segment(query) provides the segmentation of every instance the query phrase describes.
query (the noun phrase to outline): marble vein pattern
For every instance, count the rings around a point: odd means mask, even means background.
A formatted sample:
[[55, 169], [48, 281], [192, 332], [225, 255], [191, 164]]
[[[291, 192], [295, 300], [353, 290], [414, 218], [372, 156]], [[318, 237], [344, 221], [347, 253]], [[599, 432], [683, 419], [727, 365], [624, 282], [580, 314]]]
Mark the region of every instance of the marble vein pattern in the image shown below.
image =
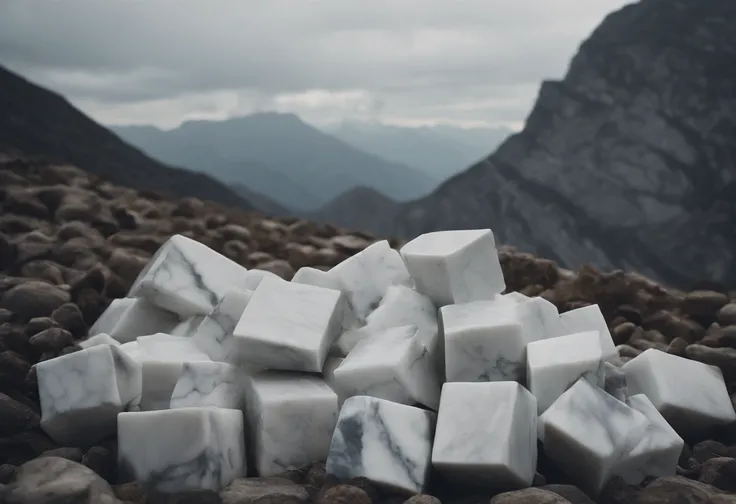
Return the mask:
[[599, 379], [603, 356], [597, 331], [591, 331], [531, 342], [527, 346], [527, 386], [537, 399], [538, 411], [540, 415], [548, 408], [573, 384], [580, 378], [584, 376], [596, 384]]
[[451, 304], [458, 304], [491, 299], [505, 290], [505, 283], [495, 244], [495, 239], [490, 228], [476, 230], [460, 230], [432, 232], [423, 234], [404, 245], [400, 250], [409, 272], [414, 279], [418, 291], [426, 295], [439, 307]]
[[619, 356], [618, 352], [615, 347], [610, 331], [603, 315], [598, 305], [591, 305], [584, 307], [570, 310], [561, 314], [560, 319], [564, 334], [568, 334], [592, 331], [597, 331], [605, 361]]
[[714, 426], [730, 424], [736, 420], [736, 413], [730, 399], [721, 370], [717, 367], [663, 352], [656, 349], [648, 349], [621, 367], [626, 376], [629, 393], [633, 395], [642, 393], [646, 395], [671, 426], [683, 437], [698, 436]]
[[623, 459], [617, 472], [628, 484], [637, 485], [643, 482], [646, 477], [663, 477], [676, 475], [676, 470], [684, 445], [684, 441], [657, 410], [650, 400], [643, 394], [636, 394], [628, 399], [627, 404], [647, 417], [650, 422], [639, 442]]
[[180, 321], [179, 317], [175, 314], [160, 308], [140, 298], [123, 298], [113, 300], [108, 307], [92, 326], [88, 334], [92, 336], [103, 333], [107, 334], [121, 343], [132, 341], [139, 336], [161, 332], [169, 333]]
[[234, 331], [235, 350], [238, 361], [246, 365], [278, 370], [321, 372], [328, 351], [340, 331], [345, 300], [341, 291], [265, 278], [254, 292]]
[[418, 330], [417, 326], [402, 326], [386, 329], [359, 343], [348, 355], [334, 372], [334, 380], [337, 390], [345, 397], [365, 395], [389, 400], [399, 403], [411, 405], [419, 403], [434, 410], [438, 409], [440, 393], [440, 383], [435, 364], [426, 348], [422, 345], [417, 336]]
[[180, 376], [172, 392], [169, 409], [204, 406], [210, 406], [229, 409], [242, 409], [244, 405], [244, 377], [235, 366], [220, 362], [193, 362], [182, 364]]
[[584, 378], [580, 379], [564, 393], [539, 418], [545, 454], [567, 473], [576, 485], [592, 495], [597, 495], [640, 440], [650, 422], [644, 415], [615, 398]]
[[537, 467], [537, 409], [535, 397], [516, 381], [471, 383], [447, 383], [443, 385], [432, 455], [432, 464], [437, 471], [449, 480], [475, 487], [488, 487], [500, 492], [531, 486]]
[[142, 384], [142, 369], [140, 364], [113, 345], [98, 345], [36, 364], [41, 411], [41, 428], [56, 442], [66, 446], [82, 446], [95, 443], [114, 433], [116, 416], [119, 412], [138, 409], [141, 400]]
[[230, 288], [243, 285], [246, 269], [204, 245], [181, 235], [174, 235], [160, 247], [146, 267], [142, 270], [130, 289], [128, 296], [143, 298], [159, 307], [178, 314], [182, 319], [196, 315], [206, 315], [212, 311], [222, 297]]
[[342, 291], [346, 294], [348, 304], [360, 325], [365, 324], [366, 318], [379, 304], [389, 286], [394, 285], [404, 285], [408, 287], [413, 287], [414, 283], [398, 251], [391, 248], [387, 241], [383, 240], [375, 243], [338, 264], [329, 271], [328, 275], [338, 281], [342, 287]]
[[253, 295], [253, 291], [238, 289], [231, 289], [223, 297], [211, 313], [207, 315], [194, 331], [191, 337], [192, 341], [200, 350], [204, 352], [214, 361], [235, 363], [236, 354], [233, 347], [233, 333], [248, 303]]
[[149, 412], [121, 413], [117, 419], [119, 470], [125, 477], [143, 482], [147, 486], [163, 492], [176, 492], [205, 489], [219, 491], [235, 479], [246, 475], [243, 413], [239, 410], [209, 407], [199, 407]]
[[364, 396], [354, 396], [346, 400], [342, 407], [332, 439], [326, 464], [327, 472], [344, 481], [357, 477], [365, 477], [382, 486], [413, 493], [420, 493], [425, 489], [431, 464], [432, 442], [436, 417], [433, 412], [376, 398]]
[[246, 413], [248, 428], [249, 457], [260, 476], [271, 476], [327, 457], [331, 438], [338, 416], [338, 396], [320, 377], [303, 373], [265, 371], [249, 377], [246, 387]]

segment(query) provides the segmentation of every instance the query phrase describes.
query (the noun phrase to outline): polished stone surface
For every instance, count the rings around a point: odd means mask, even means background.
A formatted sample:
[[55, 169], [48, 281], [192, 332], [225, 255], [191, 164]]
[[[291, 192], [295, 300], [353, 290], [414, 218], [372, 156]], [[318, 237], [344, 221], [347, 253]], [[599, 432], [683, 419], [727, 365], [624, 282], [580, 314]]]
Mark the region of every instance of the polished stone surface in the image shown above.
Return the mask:
[[137, 337], [162, 332], [169, 333], [180, 321], [176, 314], [160, 308], [143, 299], [137, 298], [113, 299], [110, 304], [91, 327], [88, 334], [92, 336], [104, 333], [122, 343], [134, 341]]
[[244, 377], [235, 366], [220, 362], [190, 362], [182, 364], [180, 375], [176, 383], [171, 396], [169, 409], [189, 407], [210, 406], [229, 409], [242, 409], [244, 405]]
[[405, 244], [400, 251], [418, 291], [426, 295], [439, 307], [455, 303], [466, 303], [483, 300], [490, 300], [505, 290], [505, 283], [495, 244], [495, 239], [490, 228], [476, 230], [456, 230], [425, 233]]
[[208, 407], [148, 412], [122, 413], [117, 417], [119, 470], [127, 478], [134, 479], [150, 487], [163, 492], [180, 492], [188, 490], [221, 490], [235, 479], [246, 475], [243, 413], [239, 410]]
[[345, 300], [341, 291], [265, 278], [254, 292], [234, 331], [236, 362], [265, 369], [316, 372], [321, 372], [328, 350], [340, 332]]
[[78, 343], [79, 346], [83, 348], [88, 348], [93, 346], [104, 345], [122, 346], [122, 344], [117, 340], [104, 333], [89, 337], [83, 340]]
[[603, 357], [597, 332], [591, 331], [541, 340], [529, 343], [527, 347], [527, 386], [537, 399], [538, 414], [541, 414], [574, 383], [584, 375], [597, 384]]
[[326, 458], [338, 413], [338, 398], [331, 388], [318, 376], [300, 373], [268, 371], [249, 377], [246, 387], [246, 408], [249, 457], [259, 476], [270, 476]]
[[64, 446], [83, 446], [93, 444], [115, 433], [117, 414], [122, 411], [138, 409], [142, 390], [142, 366], [114, 345], [97, 345], [69, 354], [35, 364], [41, 411], [41, 427], [52, 439]]
[[604, 359], [604, 361], [618, 356], [618, 352], [615, 347], [609, 328], [598, 305], [594, 305], [574, 309], [560, 314], [560, 319], [565, 334], [570, 334], [591, 331], [598, 331]]
[[327, 472], [336, 476], [343, 481], [358, 477], [365, 477], [379, 485], [412, 493], [422, 493], [428, 483], [431, 462], [432, 440], [437, 415], [429, 411], [380, 399], [363, 396], [355, 396], [346, 400], [342, 407], [329, 450], [326, 465]]
[[410, 405], [419, 403], [434, 410], [438, 409], [440, 393], [440, 381], [436, 371], [435, 363], [417, 336], [419, 329], [415, 326], [401, 326], [383, 330], [360, 342], [348, 355], [334, 372], [334, 383], [337, 390], [345, 397], [356, 396], [370, 396]]
[[253, 294], [253, 291], [238, 289], [231, 289], [223, 297], [217, 305], [202, 321], [194, 330], [191, 339], [198, 349], [206, 353], [212, 361], [235, 363], [236, 359], [233, 334], [236, 326]]
[[451, 481], [476, 487], [489, 487], [498, 492], [532, 486], [537, 464], [537, 407], [535, 397], [516, 381], [478, 383], [447, 383], [443, 385], [432, 454], [432, 466], [444, 477]]
[[653, 349], [648, 349], [621, 367], [625, 374], [630, 395], [644, 393], [674, 429], [683, 437], [696, 436], [715, 426], [728, 424], [736, 420], [736, 413], [730, 399], [721, 370], [716, 367]]

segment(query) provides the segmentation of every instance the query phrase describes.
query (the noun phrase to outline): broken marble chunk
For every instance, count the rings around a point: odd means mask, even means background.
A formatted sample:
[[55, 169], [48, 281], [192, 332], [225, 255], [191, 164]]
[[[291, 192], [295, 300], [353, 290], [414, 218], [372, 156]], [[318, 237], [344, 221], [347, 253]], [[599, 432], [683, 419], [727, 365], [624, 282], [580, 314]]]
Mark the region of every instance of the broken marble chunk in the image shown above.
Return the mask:
[[202, 321], [193, 332], [191, 338], [196, 347], [208, 355], [214, 361], [234, 363], [236, 355], [233, 346], [233, 332], [254, 292], [240, 289], [231, 289], [223, 297], [214, 309]]
[[548, 408], [573, 384], [583, 376], [597, 384], [603, 357], [597, 332], [591, 331], [531, 342], [527, 347], [527, 386], [537, 400], [538, 412], [540, 415]]
[[404, 245], [400, 251], [408, 269], [416, 284], [416, 289], [427, 296], [439, 307], [456, 303], [466, 303], [483, 300], [491, 300], [505, 290], [505, 283], [496, 248], [493, 233], [489, 228], [476, 230], [457, 230], [432, 232], [421, 235]]
[[255, 468], [260, 476], [270, 476], [326, 458], [338, 412], [338, 399], [336, 394], [320, 377], [299, 373], [271, 372], [267, 371], [248, 377], [246, 389], [246, 412], [248, 427], [248, 449]]
[[230, 288], [241, 286], [245, 283], [246, 269], [201, 243], [180, 235], [174, 235], [161, 246], [133, 283], [128, 296], [143, 298], [159, 307], [177, 314], [182, 318], [198, 315], [208, 315]]
[[636, 394], [628, 399], [627, 404], [644, 415], [650, 422], [637, 445], [624, 457], [617, 472], [628, 484], [638, 485], [647, 477], [656, 477], [675, 476], [678, 463], [684, 444], [683, 440], [657, 410], [650, 400], [643, 394]]
[[619, 468], [632, 449], [639, 443], [650, 421], [641, 413], [618, 400], [584, 378], [580, 378], [577, 382], [559, 397], [539, 418], [540, 428], [543, 432], [542, 439], [545, 454], [553, 461], [582, 489], [592, 495], [597, 495]]
[[354, 396], [346, 400], [341, 409], [332, 439], [326, 464], [327, 472], [344, 481], [361, 476], [385, 487], [411, 493], [422, 493], [428, 482], [434, 429], [436, 416], [433, 412], [381, 399], [364, 396]]
[[614, 344], [610, 331], [603, 315], [598, 305], [594, 304], [565, 312], [560, 315], [560, 320], [563, 330], [563, 334], [570, 334], [591, 331], [597, 331], [599, 337], [604, 360], [607, 360], [618, 356], [618, 352]]
[[364, 324], [367, 316], [378, 306], [390, 285], [404, 285], [408, 287], [413, 287], [414, 283], [398, 251], [391, 248], [387, 241], [383, 240], [372, 244], [360, 252], [348, 258], [329, 270], [328, 275], [339, 283], [355, 316], [360, 324]]
[[198, 407], [149, 412], [121, 413], [117, 419], [119, 468], [124, 477], [141, 482], [161, 492], [180, 492], [190, 490], [209, 490], [218, 491], [230, 484], [233, 480], [246, 474], [243, 413], [239, 410], [210, 407]]
[[346, 397], [355, 396], [370, 396], [410, 405], [418, 403], [435, 410], [439, 407], [440, 383], [434, 363], [429, 353], [419, 340], [417, 334], [419, 330], [416, 326], [402, 326], [384, 330], [359, 343], [348, 355], [334, 372], [335, 387]]
[[42, 419], [41, 428], [56, 442], [65, 446], [83, 446], [93, 444], [115, 433], [117, 413], [137, 409], [141, 398], [142, 386], [142, 366], [114, 345], [98, 345], [35, 364], [37, 377]]
[[240, 374], [235, 366], [220, 362], [188, 362], [182, 364], [180, 374], [172, 393], [170, 403], [170, 409], [189, 407], [210, 406], [229, 409], [242, 409], [244, 405], [244, 377]]
[[78, 345], [83, 348], [88, 348], [93, 346], [104, 345], [122, 346], [122, 344], [117, 340], [104, 333], [102, 333], [91, 337], [79, 342]]
[[340, 292], [335, 290], [265, 278], [254, 292], [234, 331], [235, 358], [238, 363], [265, 369], [316, 372], [321, 372], [328, 351], [340, 330], [345, 300]]
[[124, 298], [113, 300], [108, 307], [91, 327], [89, 331], [90, 337], [104, 332], [121, 343], [132, 341], [137, 337], [161, 332], [168, 333], [180, 322], [177, 315], [154, 305], [143, 299], [137, 298]]
[[696, 436], [715, 426], [728, 424], [736, 420], [736, 413], [729, 397], [722, 373], [719, 368], [650, 348], [623, 365], [621, 369], [625, 373], [629, 392], [631, 395], [643, 393], [648, 397], [657, 409], [678, 434], [683, 437]]
[[432, 466], [447, 480], [475, 487], [491, 487], [496, 492], [528, 487], [532, 484], [536, 470], [537, 460], [537, 407], [535, 397], [516, 381], [478, 383], [447, 383], [443, 385], [432, 454]]

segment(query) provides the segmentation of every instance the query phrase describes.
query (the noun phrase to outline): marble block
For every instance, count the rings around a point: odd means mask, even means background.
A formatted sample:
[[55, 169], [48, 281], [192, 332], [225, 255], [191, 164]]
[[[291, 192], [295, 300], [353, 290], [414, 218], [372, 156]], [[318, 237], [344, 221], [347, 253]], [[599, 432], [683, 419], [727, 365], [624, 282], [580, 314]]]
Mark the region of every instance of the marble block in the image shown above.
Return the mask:
[[328, 356], [323, 367], [322, 374], [324, 380], [327, 384], [338, 396], [338, 407], [341, 407], [344, 401], [347, 397], [344, 393], [339, 390], [335, 379], [334, 372], [340, 365], [344, 361], [344, 357]]
[[210, 406], [231, 409], [242, 409], [244, 405], [244, 377], [240, 374], [235, 366], [220, 362], [190, 362], [182, 364], [180, 375], [173, 390], [170, 401], [170, 409], [189, 407]]
[[[443, 334], [445, 362], [445, 380], [453, 382], [504, 381], [523, 381], [525, 374], [525, 361], [527, 338], [524, 311], [521, 304], [493, 301], [477, 301], [472, 303], [445, 305], [440, 310], [440, 322]], [[526, 321], [534, 321], [528, 317]]]
[[132, 341], [120, 345], [119, 348], [127, 355], [139, 361], [145, 356], [145, 352], [142, 350], [137, 341]]
[[618, 356], [618, 352], [615, 347], [609, 328], [598, 305], [591, 305], [585, 307], [574, 309], [560, 314], [560, 321], [563, 327], [564, 334], [570, 334], [591, 331], [598, 331], [600, 340], [601, 348], [603, 352], [604, 361]]
[[422, 493], [427, 484], [431, 463], [432, 441], [437, 414], [426, 410], [368, 396], [355, 396], [347, 399], [341, 408], [326, 461], [326, 471], [343, 481], [358, 477], [364, 477], [381, 486], [411, 493]]
[[368, 316], [379, 304], [389, 286], [394, 285], [404, 285], [408, 287], [413, 287], [414, 283], [398, 251], [391, 248], [387, 241], [383, 240], [373, 244], [330, 269], [328, 275], [340, 283], [349, 305], [357, 319], [358, 323], [363, 324]]
[[316, 372], [321, 372], [328, 350], [340, 331], [345, 301], [341, 292], [335, 290], [265, 278], [254, 292], [234, 331], [234, 338], [236, 359], [244, 364], [265, 369]]
[[597, 384], [602, 363], [602, 353], [597, 331], [590, 331], [531, 342], [527, 347], [527, 386], [537, 400], [538, 413], [541, 414], [548, 408], [573, 384], [577, 382], [579, 378], [585, 376]]
[[197, 348], [204, 352], [214, 361], [234, 363], [235, 357], [233, 334], [239, 320], [252, 296], [253, 291], [238, 289], [231, 289], [223, 297], [214, 309], [204, 319], [193, 332], [191, 339]]
[[637, 394], [630, 397], [627, 402], [629, 406], [643, 414], [650, 422], [640, 441], [623, 459], [617, 472], [626, 482], [632, 485], [638, 485], [643, 482], [646, 477], [658, 477], [675, 476], [678, 463], [684, 444], [683, 440], [657, 410], [650, 400], [643, 394]]
[[264, 278], [269, 278], [273, 280], [278, 280], [285, 281], [285, 280], [271, 271], [256, 269], [251, 269], [246, 272], [241, 282], [239, 282], [238, 287], [244, 290], [253, 291], [258, 287]]
[[498, 295], [500, 298], [511, 301], [518, 302], [522, 302], [531, 299], [530, 297], [517, 291], [512, 291], [505, 294]]
[[292, 283], [297, 283], [316, 286], [326, 288], [337, 290], [342, 290], [343, 288], [342, 284], [339, 278], [333, 275], [332, 276], [325, 271], [316, 268], [308, 267], [301, 267], [294, 275], [291, 280]]
[[188, 338], [192, 336], [195, 332], [198, 327], [204, 320], [206, 316], [200, 315], [196, 315], [186, 319], [182, 321], [169, 331], [165, 332], [173, 336], [184, 337]]
[[714, 426], [727, 424], [736, 421], [736, 415], [727, 390], [722, 373], [719, 368], [650, 348], [625, 364], [621, 368], [625, 373], [630, 395], [644, 393], [671, 426], [683, 437], [696, 436]]
[[516, 381], [478, 383], [447, 383], [443, 385], [432, 454], [432, 466], [448, 480], [475, 487], [488, 486], [499, 492], [531, 486], [536, 471], [537, 459], [537, 407], [535, 397]]
[[417, 337], [418, 330], [417, 326], [402, 326], [384, 330], [361, 342], [353, 349], [334, 372], [335, 387], [345, 396], [370, 396], [410, 405], [418, 403], [435, 410], [438, 408], [440, 395], [440, 381], [436, 371], [435, 363]]
[[249, 455], [259, 476], [272, 476], [293, 467], [297, 467], [326, 458], [338, 413], [338, 399], [336, 394], [320, 377], [304, 374], [266, 371], [249, 377], [246, 388], [246, 413], [248, 428]]
[[621, 401], [626, 402], [629, 395], [625, 374], [621, 368], [605, 360], [600, 368], [597, 382], [598, 386], [617, 399]]
[[88, 348], [93, 346], [104, 345], [123, 346], [119, 341], [104, 333], [102, 333], [90, 337], [84, 340], [79, 342], [78, 345], [83, 348]]
[[569, 475], [575, 485], [592, 495], [597, 495], [619, 468], [622, 462], [639, 442], [650, 422], [644, 415], [608, 394], [584, 378], [580, 378], [577, 382], [559, 397], [539, 418], [545, 454]]
[[178, 314], [182, 319], [196, 315], [207, 315], [230, 288], [240, 286], [245, 283], [246, 269], [231, 260], [200, 243], [181, 235], [174, 235], [161, 246], [133, 283], [128, 297], [141, 297], [162, 308]]
[[124, 478], [138, 481], [161, 492], [181, 492], [191, 490], [208, 490], [219, 491], [235, 479], [246, 475], [243, 414], [240, 410], [209, 407], [200, 407], [148, 412], [122, 413], [117, 417], [119, 470]]
[[432, 232], [421, 235], [404, 245], [400, 251], [408, 269], [416, 284], [416, 289], [430, 298], [439, 307], [451, 304], [493, 299], [505, 289], [505, 283], [496, 248], [493, 233], [489, 228], [476, 230], [457, 230]]
[[107, 334], [119, 342], [124, 343], [135, 340], [136, 337], [162, 332], [170, 332], [180, 321], [177, 315], [154, 305], [143, 299], [135, 298], [114, 299], [107, 308], [91, 327], [88, 334], [92, 336], [102, 333]]
[[55, 441], [64, 446], [83, 446], [93, 444], [115, 433], [117, 413], [137, 409], [141, 400], [142, 384], [142, 366], [114, 345], [97, 345], [69, 354], [41, 362], [35, 365], [41, 409], [41, 428]]

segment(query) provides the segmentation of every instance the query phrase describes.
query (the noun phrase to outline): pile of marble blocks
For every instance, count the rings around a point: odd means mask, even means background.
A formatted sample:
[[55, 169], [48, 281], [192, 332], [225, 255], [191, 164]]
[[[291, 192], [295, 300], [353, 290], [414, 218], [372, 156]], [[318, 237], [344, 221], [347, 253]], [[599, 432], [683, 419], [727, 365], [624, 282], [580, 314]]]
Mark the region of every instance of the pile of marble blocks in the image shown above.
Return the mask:
[[381, 240], [327, 271], [302, 267], [290, 282], [264, 271], [246, 269], [197, 242], [176, 234], [164, 244], [135, 281], [127, 298], [114, 301], [91, 329], [82, 350], [36, 364], [44, 431], [65, 445], [88, 445], [117, 434], [120, 472], [163, 491], [222, 487], [244, 474], [267, 476], [324, 459], [329, 472], [343, 479], [361, 476], [394, 489], [421, 493], [434, 473], [444, 480], [504, 490], [532, 485], [539, 447], [583, 488], [595, 495], [614, 474], [636, 484], [648, 476], [674, 475], [684, 437], [736, 419], [719, 369], [651, 349], [622, 365], [600, 309], [594, 305], [559, 314], [555, 306], [542, 298], [504, 292], [506, 287], [491, 230], [440, 231], [421, 235], [397, 251]]

